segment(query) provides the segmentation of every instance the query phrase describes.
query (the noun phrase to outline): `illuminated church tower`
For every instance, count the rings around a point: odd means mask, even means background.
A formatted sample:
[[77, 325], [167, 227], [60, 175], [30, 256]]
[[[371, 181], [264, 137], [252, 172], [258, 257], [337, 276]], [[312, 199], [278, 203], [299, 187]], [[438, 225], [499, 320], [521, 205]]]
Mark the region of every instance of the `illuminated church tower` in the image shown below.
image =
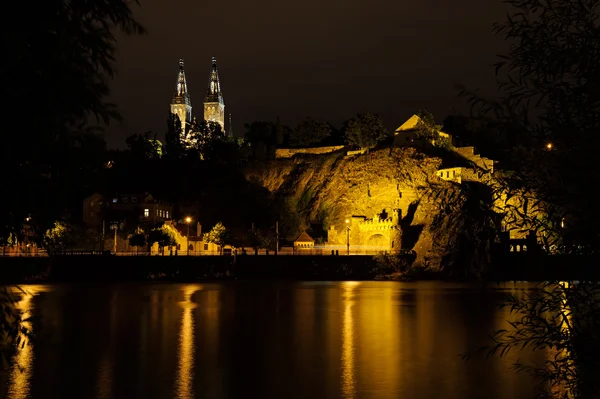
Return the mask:
[[210, 76], [208, 89], [206, 99], [204, 103], [204, 119], [207, 121], [211, 121], [218, 122], [221, 126], [223, 132], [225, 132], [224, 123], [224, 106], [225, 108], [223, 97], [220, 86], [216, 62], [216, 57], [212, 57], [212, 70]]
[[192, 120], [192, 109], [191, 102], [186, 82], [183, 59], [179, 59], [179, 69], [176, 87], [171, 105], [171, 113], [178, 115], [182, 125], [182, 134], [186, 134], [186, 125], [190, 124]]

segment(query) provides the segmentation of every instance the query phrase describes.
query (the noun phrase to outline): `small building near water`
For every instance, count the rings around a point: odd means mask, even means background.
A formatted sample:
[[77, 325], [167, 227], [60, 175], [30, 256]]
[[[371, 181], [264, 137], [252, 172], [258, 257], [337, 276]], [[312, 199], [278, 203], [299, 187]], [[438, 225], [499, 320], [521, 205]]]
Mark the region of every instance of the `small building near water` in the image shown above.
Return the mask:
[[314, 248], [315, 240], [307, 234], [309, 233], [303, 232], [294, 242], [294, 248], [297, 249], [312, 249]]

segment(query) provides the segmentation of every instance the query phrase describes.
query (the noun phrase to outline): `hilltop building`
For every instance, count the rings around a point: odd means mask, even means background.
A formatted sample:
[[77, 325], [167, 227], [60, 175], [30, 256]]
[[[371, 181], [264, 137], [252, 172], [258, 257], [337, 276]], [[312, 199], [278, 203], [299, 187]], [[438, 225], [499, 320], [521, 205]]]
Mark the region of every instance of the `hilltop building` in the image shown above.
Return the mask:
[[[203, 120], [219, 123], [225, 135], [232, 134], [232, 129], [230, 125], [228, 131], [225, 130], [225, 105], [221, 88], [217, 67], [216, 57], [212, 57], [212, 68], [209, 77], [207, 92], [203, 106]], [[172, 114], [176, 114], [179, 118], [181, 122], [182, 136], [186, 135], [193, 121], [191, 98], [188, 90], [184, 65], [184, 59], [179, 59], [179, 68], [175, 90], [170, 108]], [[228, 120], [231, 121], [231, 113]]]
[[179, 59], [179, 68], [175, 90], [170, 108], [172, 114], [176, 114], [179, 118], [181, 122], [181, 131], [186, 132], [192, 121], [192, 109], [191, 100], [188, 92], [183, 59]]
[[220, 85], [216, 61], [216, 57], [212, 57], [212, 66], [206, 98], [204, 104], [204, 120], [216, 122], [220, 124], [223, 132], [225, 132], [225, 126], [224, 121], [225, 115], [224, 110], [225, 106], [223, 96]]

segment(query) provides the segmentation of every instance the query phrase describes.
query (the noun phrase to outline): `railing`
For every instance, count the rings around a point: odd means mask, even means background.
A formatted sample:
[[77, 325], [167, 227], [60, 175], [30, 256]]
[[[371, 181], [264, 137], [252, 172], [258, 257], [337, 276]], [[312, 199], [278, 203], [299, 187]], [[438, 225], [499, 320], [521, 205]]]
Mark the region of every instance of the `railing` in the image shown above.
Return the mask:
[[[276, 255], [274, 250], [268, 250], [261, 249], [257, 251], [253, 249], [247, 249], [225, 250], [222, 254], [217, 251], [189, 251], [189, 256], [254, 256], [330, 256], [365, 255], [373, 256], [383, 254], [396, 254], [408, 256], [415, 255], [415, 251], [405, 250], [399, 251], [401, 252], [376, 249], [349, 249], [351, 250], [337, 248], [333, 249], [292, 249], [287, 247], [279, 250]], [[173, 256], [182, 257], [188, 256], [188, 251], [182, 250], [172, 252], [166, 249], [162, 252], [152, 251], [119, 251], [115, 252], [109, 251], [83, 250], [68, 250], [53, 252], [51, 256], [128, 256], [132, 257], [141, 256], [160, 256], [169, 257]], [[48, 253], [44, 251], [39, 251], [35, 252], [8, 252], [4, 253], [0, 252], [0, 257], [48, 257]]]
[[7, 252], [1, 252], [0, 250], [0, 258], [3, 257], [46, 257], [48, 256], [47, 252], [43, 251], [31, 252], [20, 252], [15, 251]]

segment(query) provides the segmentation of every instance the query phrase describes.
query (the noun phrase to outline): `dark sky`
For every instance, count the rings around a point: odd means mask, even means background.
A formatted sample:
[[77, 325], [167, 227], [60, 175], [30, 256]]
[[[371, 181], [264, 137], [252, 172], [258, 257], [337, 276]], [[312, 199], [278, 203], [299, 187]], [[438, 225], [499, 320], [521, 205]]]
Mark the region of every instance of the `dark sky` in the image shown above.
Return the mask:
[[454, 109], [466, 110], [463, 100], [457, 99], [454, 85], [458, 83], [491, 92], [494, 88], [492, 63], [505, 44], [491, 33], [492, 23], [504, 19], [506, 7], [498, 0], [304, 0], [300, 2], [284, 0], [170, 0], [142, 0], [142, 6], [134, 11], [149, 32], [146, 36], [131, 38], [119, 37], [117, 63], [118, 73], [112, 85], [112, 99], [119, 107], [125, 120], [108, 128], [106, 138], [110, 147], [123, 147], [127, 135], [151, 130], [164, 135], [168, 110], [175, 84], [179, 58], [184, 57], [194, 116], [200, 117], [213, 55], [218, 57], [219, 72], [227, 113], [232, 112], [235, 136], [243, 135], [243, 124], [255, 120], [274, 120], [279, 115], [283, 124], [293, 125], [308, 116], [338, 125], [360, 111], [378, 112], [388, 129], [394, 129], [419, 109], [428, 109], [440, 121]]

